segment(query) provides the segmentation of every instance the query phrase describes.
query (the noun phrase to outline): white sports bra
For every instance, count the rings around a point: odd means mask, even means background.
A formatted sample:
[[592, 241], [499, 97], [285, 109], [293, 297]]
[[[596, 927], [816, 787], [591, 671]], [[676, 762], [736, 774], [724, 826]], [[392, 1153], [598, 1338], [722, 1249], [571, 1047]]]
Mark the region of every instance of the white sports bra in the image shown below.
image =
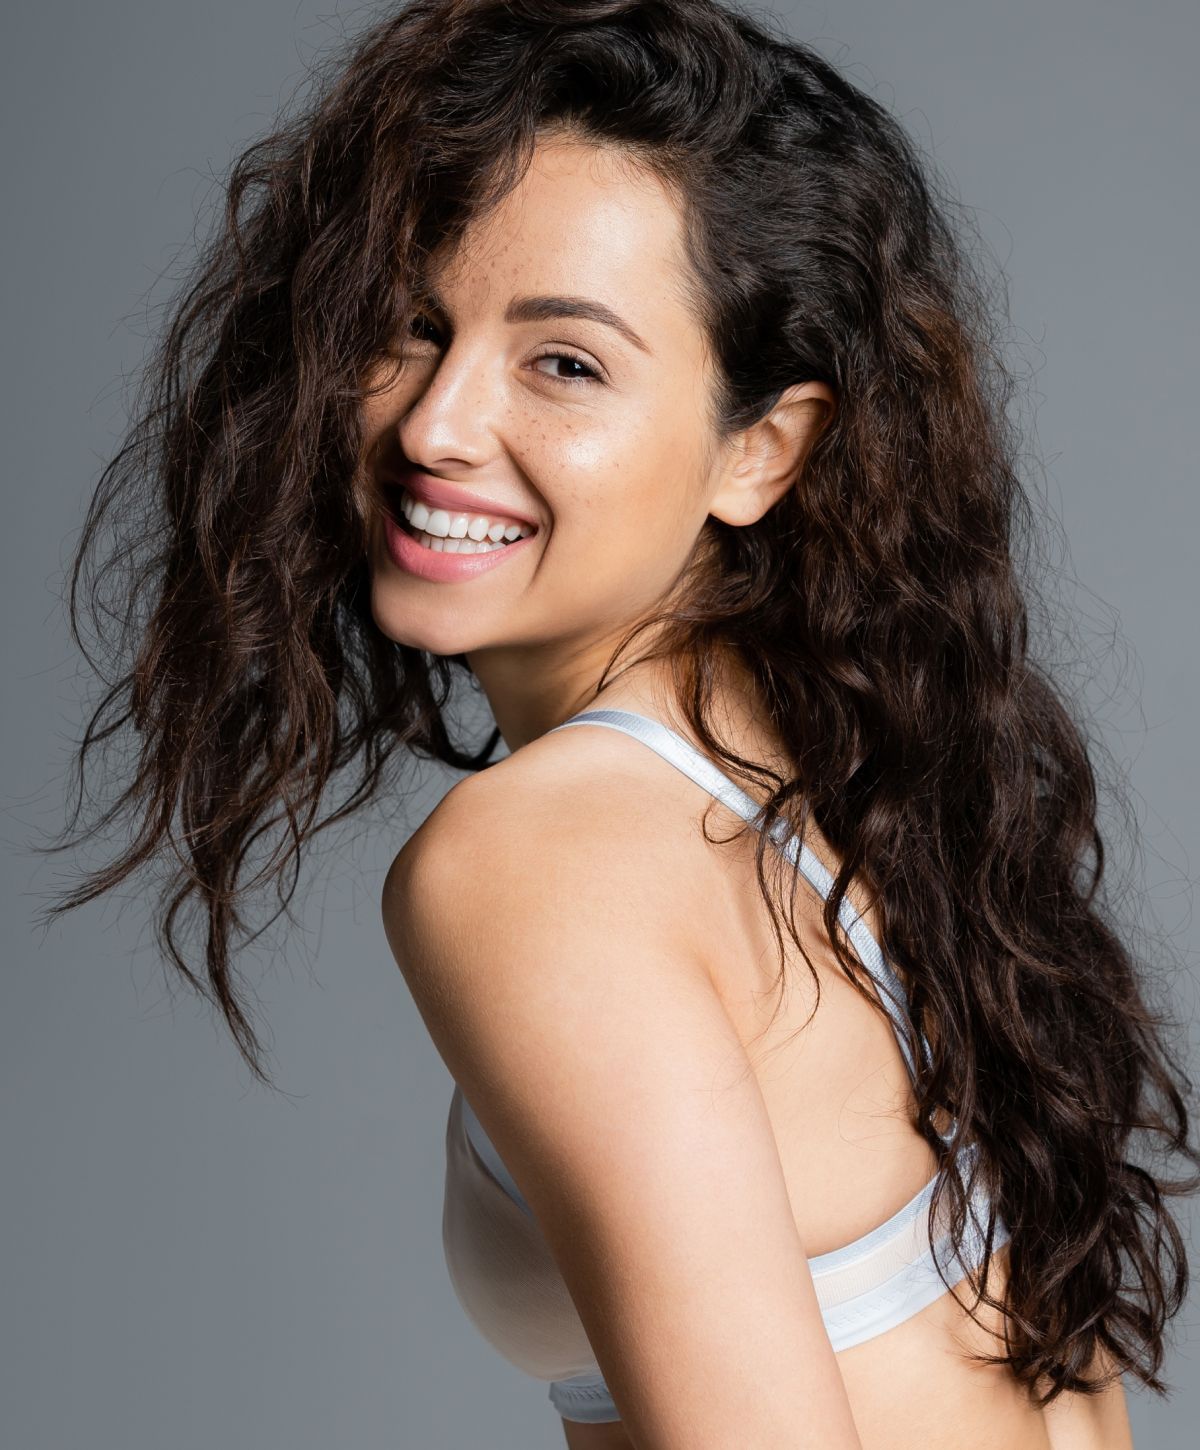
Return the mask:
[[[620, 1414], [601, 1375], [577, 1311], [530, 1208], [457, 1084], [452, 1094], [446, 1131], [446, 1169], [442, 1228], [445, 1259], [455, 1294], [477, 1329], [512, 1364], [549, 1385], [549, 1399], [563, 1419], [588, 1422], [618, 1421]], [[961, 1243], [954, 1244], [943, 1222], [931, 1225], [929, 1210], [935, 1178], [885, 1222], [849, 1244], [809, 1260], [824, 1323], [835, 1352], [885, 1332], [923, 1309], [980, 1263], [986, 1250], [987, 1196], [976, 1190]], [[591, 723], [618, 729], [641, 740], [744, 819], [760, 827], [758, 805], [687, 740], [657, 720], [630, 711], [607, 708], [581, 711], [553, 729]], [[914, 1068], [906, 1034], [907, 1000], [901, 983], [848, 898], [843, 900], [839, 918], [891, 1017], [910, 1075]], [[834, 879], [814, 854], [792, 836], [780, 847], [822, 897], [829, 895]], [[1008, 1240], [1008, 1231], [997, 1217], [990, 1246], [994, 1252]], [[969, 1146], [959, 1158], [965, 1168], [976, 1150]], [[779, 846], [783, 832], [774, 830], [771, 836]]]

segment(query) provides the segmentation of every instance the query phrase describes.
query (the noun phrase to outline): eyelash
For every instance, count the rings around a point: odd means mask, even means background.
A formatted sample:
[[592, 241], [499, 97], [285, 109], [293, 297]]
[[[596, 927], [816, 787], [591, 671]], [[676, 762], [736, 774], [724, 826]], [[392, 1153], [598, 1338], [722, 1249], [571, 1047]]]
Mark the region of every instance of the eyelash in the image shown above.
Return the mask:
[[[545, 358], [556, 358], [572, 362], [586, 370], [588, 377], [557, 377], [545, 374], [551, 381], [570, 386], [576, 386], [580, 384], [603, 383], [604, 380], [594, 367], [581, 357], [573, 353], [562, 351], [547, 351], [537, 355], [532, 361], [539, 361]], [[410, 325], [423, 322], [433, 327], [433, 325], [428, 318], [415, 317]]]
[[570, 385], [579, 383], [602, 382], [603, 380], [593, 368], [581, 358], [571, 353], [556, 351], [548, 351], [538, 355], [533, 361], [538, 361], [544, 358], [556, 358], [570, 361], [584, 368], [589, 376], [585, 377], [555, 377], [551, 374], [551, 380], [564, 383]]

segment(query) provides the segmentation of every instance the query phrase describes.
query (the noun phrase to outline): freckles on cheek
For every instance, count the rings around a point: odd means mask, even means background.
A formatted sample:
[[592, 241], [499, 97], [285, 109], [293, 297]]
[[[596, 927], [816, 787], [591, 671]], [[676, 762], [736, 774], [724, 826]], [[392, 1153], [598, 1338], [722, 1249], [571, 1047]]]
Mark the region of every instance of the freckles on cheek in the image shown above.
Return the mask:
[[657, 512], [654, 497], [659, 488], [659, 460], [663, 453], [647, 420], [622, 418], [619, 423], [608, 423], [605, 427], [577, 432], [559, 451], [547, 477], [560, 477], [564, 496], [569, 496], [573, 509], [609, 515], [634, 513], [647, 520]]

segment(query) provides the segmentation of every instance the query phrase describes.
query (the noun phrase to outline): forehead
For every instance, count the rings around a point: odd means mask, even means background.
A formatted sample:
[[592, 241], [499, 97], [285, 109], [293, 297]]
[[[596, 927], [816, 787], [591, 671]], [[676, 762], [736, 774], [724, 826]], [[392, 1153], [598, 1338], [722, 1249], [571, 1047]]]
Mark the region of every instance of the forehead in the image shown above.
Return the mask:
[[642, 162], [616, 148], [575, 140], [539, 140], [525, 175], [494, 210], [468, 228], [456, 250], [435, 269], [431, 280], [440, 294], [455, 290], [469, 307], [503, 306], [511, 295], [529, 292], [582, 294], [605, 303], [628, 318], [637, 330], [687, 325], [681, 281], [684, 264], [682, 220], [677, 203], [664, 182]]

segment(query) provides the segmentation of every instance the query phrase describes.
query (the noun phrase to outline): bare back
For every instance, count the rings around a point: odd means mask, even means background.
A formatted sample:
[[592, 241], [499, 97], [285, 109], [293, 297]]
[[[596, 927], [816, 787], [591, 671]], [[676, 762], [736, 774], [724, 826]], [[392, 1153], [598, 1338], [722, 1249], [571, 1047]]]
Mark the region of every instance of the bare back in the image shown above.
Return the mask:
[[[839, 1247], [889, 1218], [929, 1180], [936, 1167], [932, 1150], [906, 1120], [912, 1086], [889, 1021], [847, 982], [823, 929], [820, 898], [802, 889], [796, 900], [796, 925], [820, 982], [819, 1010], [810, 969], [785, 933], [783, 1000], [778, 998], [779, 951], [754, 874], [754, 832], [727, 841], [740, 822], [695, 784], [629, 739], [597, 729], [561, 732], [522, 749], [523, 768], [537, 770], [541, 790], [558, 783], [565, 793], [581, 768], [611, 784], [613, 808], [645, 811], [656, 832], [670, 836], [679, 919], [695, 923], [695, 939], [754, 1069], [769, 1115], [801, 1242], [810, 1258]], [[1120, 1384], [1098, 1397], [1064, 1396], [1042, 1411], [1005, 1368], [976, 1362], [970, 1356], [999, 1352], [995, 1316], [976, 1323], [951, 1291], [913, 1317], [837, 1357], [860, 1436], [865, 1450], [958, 1450], [965, 1442], [987, 1450], [1118, 1450], [1132, 1444]], [[563, 1422], [571, 1450], [607, 1450], [629, 1444], [620, 1425]], [[821, 834], [810, 830], [809, 844], [832, 870], [836, 859]], [[1003, 1250], [992, 1258], [992, 1284], [1003, 1284]], [[853, 901], [877, 936], [874, 915], [860, 898]], [[605, 862], [596, 860], [596, 886], [602, 891]]]

